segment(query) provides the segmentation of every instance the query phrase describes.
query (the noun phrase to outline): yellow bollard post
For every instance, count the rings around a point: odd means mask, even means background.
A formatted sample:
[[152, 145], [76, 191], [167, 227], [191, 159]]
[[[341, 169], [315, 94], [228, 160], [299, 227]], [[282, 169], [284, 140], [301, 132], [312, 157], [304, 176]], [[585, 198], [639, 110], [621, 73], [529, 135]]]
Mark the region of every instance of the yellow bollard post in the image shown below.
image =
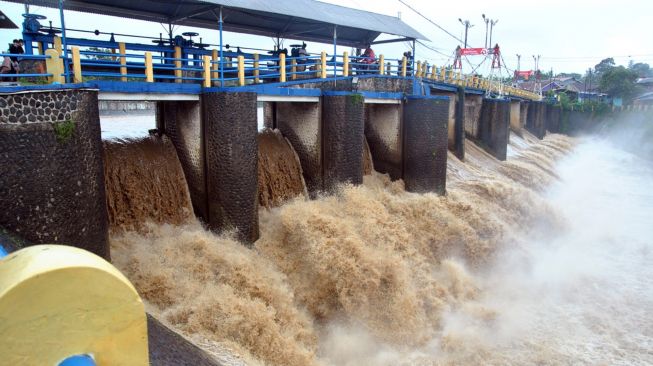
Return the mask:
[[437, 68], [434, 64], [432, 67], [431, 78], [432, 80], [436, 80], [438, 74], [437, 69]]
[[211, 85], [211, 59], [208, 55], [204, 55], [203, 58], [203, 70], [204, 82], [203, 86], [207, 88], [212, 86]]
[[259, 69], [259, 55], [258, 53], [254, 53], [253, 55], [254, 63], [253, 61], [253, 66], [254, 70], [253, 71], [254, 79], [254, 83], [257, 84], [259, 83], [259, 74], [260, 76]]
[[181, 71], [182, 65], [182, 60], [178, 60], [182, 58], [181, 47], [177, 46], [175, 46], [174, 51], [174, 57], [176, 59], [174, 62], [175, 71], [174, 69], [175, 81], [177, 83], [182, 83], [182, 69]]
[[420, 77], [421, 67], [421, 61], [417, 61], [416, 67], [414, 71], [414, 73], [416, 77]]
[[291, 61], [291, 80], [296, 80], [297, 76], [296, 74], [297, 70], [297, 60], [293, 58]]
[[321, 53], [321, 73], [320, 77], [324, 79], [327, 75], [326, 57], [326, 53], [327, 52], [323, 51]]
[[53, 48], [61, 55], [63, 54], [62, 47], [62, 42], [60, 37], [56, 36], [54, 36], [53, 39]]
[[121, 80], [122, 82], [126, 82], [127, 80], [127, 76], [126, 78], [127, 73], [126, 60], [126, 47], [124, 42], [120, 42], [119, 45], [120, 63], [120, 72], [121, 76]]
[[[212, 64], [211, 64], [213, 72], [212, 73], [212, 79], [218, 79], [219, 77], [219, 65], [217, 61], [218, 61], [218, 50], [213, 49], [212, 54]], [[219, 81], [215, 81], [214, 83], [213, 81], [213, 85], [218, 85]]]
[[46, 60], [46, 67], [47, 73], [52, 74], [49, 78], [49, 83], [64, 83], [65, 81], [63, 75], [63, 61], [60, 56], [56, 49], [48, 49], [44, 52], [48, 57]]
[[73, 83], [81, 83], [82, 81], [82, 77], [80, 52], [79, 47], [72, 47], [72, 51], [73, 73]]
[[345, 51], [343, 53], [343, 76], [347, 77], [348, 75], [349, 77], [349, 62], [348, 53], [349, 52]]
[[382, 53], [379, 58], [379, 63], [378, 61], [379, 67], [379, 73], [380, 75], [384, 75], [385, 73], [385, 67], [384, 56]]
[[241, 55], [237, 57], [237, 61], [238, 85], [240, 86], [244, 86], [245, 84], [244, 60], [244, 59], [245, 58]]
[[407, 69], [407, 58], [404, 56], [402, 59], [402, 66], [401, 75], [402, 77], [406, 77]]
[[279, 81], [282, 82], [286, 82], [286, 64], [285, 55], [286, 54], [282, 53], [278, 56], [280, 57], [279, 64], [280, 76]]
[[152, 56], [151, 52], [146, 52], [145, 55], [145, 70], [146, 82], [152, 82], [154, 81], [153, 74], [153, 69]]

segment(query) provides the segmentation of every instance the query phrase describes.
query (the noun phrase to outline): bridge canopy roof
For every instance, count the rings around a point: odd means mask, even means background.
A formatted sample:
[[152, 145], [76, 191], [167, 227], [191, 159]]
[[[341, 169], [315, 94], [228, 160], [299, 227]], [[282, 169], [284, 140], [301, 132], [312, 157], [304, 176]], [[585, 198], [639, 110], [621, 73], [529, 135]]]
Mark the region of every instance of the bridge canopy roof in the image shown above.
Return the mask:
[[14, 29], [19, 27], [12, 21], [1, 11], [0, 12], [0, 29]]
[[[197, 27], [214, 29], [218, 28], [218, 15], [221, 8], [223, 16], [223, 29], [227, 31], [283, 38], [287, 38], [325, 43], [333, 43], [334, 26], [337, 26], [337, 43], [344, 46], [363, 47], [377, 39], [382, 34], [396, 35], [402, 39], [428, 39], [398, 18], [311, 0], [125, 0], [65, 0], [64, 9], [76, 11]], [[8, 0], [13, 2], [24, 3], [39, 6], [58, 7], [58, 0]]]

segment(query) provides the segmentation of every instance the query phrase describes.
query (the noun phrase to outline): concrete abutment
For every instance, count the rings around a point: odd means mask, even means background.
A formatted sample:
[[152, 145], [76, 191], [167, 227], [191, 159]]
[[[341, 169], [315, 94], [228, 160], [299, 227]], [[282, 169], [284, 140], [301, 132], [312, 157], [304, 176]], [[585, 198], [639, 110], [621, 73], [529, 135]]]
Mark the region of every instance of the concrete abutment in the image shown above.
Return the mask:
[[73, 88], [0, 94], [0, 165], [2, 169], [0, 176], [0, 226], [22, 237], [30, 244], [66, 244], [87, 250], [109, 260], [108, 226], [102, 145], [100, 127], [97, 90]]

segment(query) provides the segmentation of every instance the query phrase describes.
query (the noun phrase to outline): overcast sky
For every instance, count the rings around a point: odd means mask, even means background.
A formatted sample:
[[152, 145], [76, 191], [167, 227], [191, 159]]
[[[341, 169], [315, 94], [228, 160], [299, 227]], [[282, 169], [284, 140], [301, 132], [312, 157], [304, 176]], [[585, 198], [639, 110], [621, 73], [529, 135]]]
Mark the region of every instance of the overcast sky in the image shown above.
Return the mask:
[[[457, 19], [468, 20], [475, 26], [469, 29], [468, 47], [482, 47], [485, 41], [485, 26], [481, 14], [485, 13], [487, 17], [499, 20], [494, 29], [493, 43], [498, 42], [509, 70], [517, 67], [517, 53], [522, 55], [521, 70], [533, 69], [533, 55], [541, 55], [540, 68], [544, 71], [583, 73], [604, 58], [613, 56], [617, 63], [626, 65], [629, 61], [653, 63], [653, 0], [594, 1], [550, 0], [541, 2], [509, 0], [483, 1], [445, 1], [403, 0], [422, 14], [458, 37], [463, 38], [463, 27]], [[418, 45], [416, 54], [418, 59], [441, 65], [450, 64], [450, 56], [459, 42], [396, 0], [329, 0], [328, 2], [394, 16], [401, 12], [402, 19], [430, 39], [429, 46], [437, 49], [439, 53]], [[164, 30], [160, 24], [71, 12], [66, 12], [66, 27], [99, 31], [147, 35], [155, 37]], [[274, 42], [269, 38], [232, 34], [225, 35], [225, 43], [270, 49]], [[0, 8], [18, 25], [22, 21], [23, 5], [0, 1]], [[388, 57], [399, 57], [403, 51], [408, 49], [409, 44], [393, 44], [374, 47], [377, 54], [383, 53]], [[19, 30], [0, 30], [0, 44], [4, 48], [14, 38], [20, 37]], [[31, 12], [47, 15], [56, 27], [60, 24], [57, 10], [31, 7]], [[206, 43], [218, 43], [218, 31], [202, 29], [200, 33]], [[463, 63], [467, 72], [483, 58], [471, 57]], [[308, 49], [314, 53], [324, 49], [331, 53], [333, 48], [325, 45], [311, 44]], [[104, 39], [109, 37], [86, 34], [87, 38]], [[489, 72], [484, 63], [480, 70]], [[188, 29], [179, 27], [179, 33]], [[339, 53], [346, 50], [338, 48]]]

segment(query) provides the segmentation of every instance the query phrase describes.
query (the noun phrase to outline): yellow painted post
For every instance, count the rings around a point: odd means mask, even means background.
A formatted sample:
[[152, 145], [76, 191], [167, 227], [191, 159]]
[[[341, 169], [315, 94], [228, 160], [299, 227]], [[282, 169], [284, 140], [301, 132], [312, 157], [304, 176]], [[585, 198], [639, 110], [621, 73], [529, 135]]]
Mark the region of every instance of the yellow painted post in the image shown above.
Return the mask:
[[57, 51], [59, 55], [62, 55], [62, 42], [60, 37], [56, 36], [54, 36], [53, 39], [53, 48]]
[[259, 82], [259, 74], [260, 76], [259, 69], [259, 55], [258, 53], [254, 53], [253, 55], [254, 63], [253, 61], [253, 66], [254, 70], [253, 71], [254, 79], [254, 83], [258, 84]]
[[237, 57], [238, 68], [237, 66], [238, 80], [238, 85], [240, 86], [244, 86], [245, 84], [245, 80], [244, 61], [244, 57], [241, 55]]
[[[213, 71], [212, 75], [212, 79], [218, 79], [219, 77], [219, 65], [217, 61], [218, 61], [218, 50], [214, 49], [212, 52], [212, 69]], [[214, 81], [216, 82], [213, 82], [214, 85], [218, 85], [218, 81]]]
[[423, 62], [422, 67], [421, 75], [422, 77], [427, 78], [428, 76], [428, 66], [426, 62]]
[[402, 77], [406, 77], [407, 71], [407, 59], [404, 55], [404, 57], [402, 57], [402, 66], [401, 75]]
[[126, 78], [127, 73], [126, 60], [126, 47], [124, 42], [120, 42], [119, 45], [119, 52], [121, 56], [120, 59], [120, 74], [124, 76], [121, 76], [121, 81], [126, 82], [127, 80], [127, 76]]
[[72, 52], [73, 74], [73, 83], [81, 83], [82, 81], [81, 63], [80, 52], [79, 47], [72, 47]]
[[294, 57], [291, 61], [291, 72], [292, 72], [291, 76], [291, 80], [296, 80], [297, 76], [296, 71], [297, 73], [297, 61]]
[[454, 70], [452, 69], [450, 69], [449, 78], [448, 82], [450, 83], [454, 83]]
[[384, 75], [385, 73], [385, 67], [384, 56], [382, 53], [379, 57], [379, 73], [380, 75]]
[[182, 58], [181, 47], [177, 46], [175, 46], [174, 51], [174, 58], [176, 59], [174, 62], [175, 71], [174, 69], [175, 81], [177, 83], [182, 83], [182, 69], [181, 71], [182, 64], [182, 60], [178, 60]]
[[414, 71], [416, 77], [420, 77], [421, 65], [421, 61], [417, 61], [416, 67]]
[[286, 54], [282, 53], [278, 56], [280, 57], [279, 64], [280, 77], [279, 80], [281, 82], [286, 82], [286, 64], [285, 55]]
[[46, 67], [47, 73], [52, 74], [49, 78], [50, 83], [64, 83], [63, 68], [63, 61], [60, 57], [60, 55], [56, 49], [52, 48], [45, 51], [46, 56], [49, 56], [46, 60]]
[[151, 52], [145, 52], [145, 70], [146, 82], [152, 82], [154, 81], [153, 74], [153, 69], [152, 56]]
[[349, 52], [345, 51], [343, 53], [343, 76], [347, 77], [348, 75], [349, 77], [349, 62], [348, 53]]
[[327, 75], [326, 56], [326, 51], [322, 51], [321, 54], [321, 73], [320, 77], [324, 79]]
[[446, 78], [446, 70], [444, 66], [443, 65], [440, 69], [440, 80], [444, 82]]
[[38, 245], [25, 248], [12, 253], [0, 262], [0, 314], [4, 314], [0, 326], [0, 340], [2, 344], [2, 365], [58, 365], [64, 358], [77, 354], [92, 354], [97, 365], [149, 366], [147, 320], [143, 303], [134, 287], [125, 276], [108, 262], [93, 254], [78, 248], [61, 245]]
[[43, 42], [37, 42], [38, 51], [39, 55], [44, 55], [43, 46]]
[[434, 64], [432, 67], [431, 78], [432, 80], [436, 80], [437, 76], [438, 72], [437, 74], [437, 68]]
[[211, 59], [208, 55], [204, 55], [203, 58], [203, 70], [204, 82], [203, 86], [209, 88], [207, 87], [211, 87]]

